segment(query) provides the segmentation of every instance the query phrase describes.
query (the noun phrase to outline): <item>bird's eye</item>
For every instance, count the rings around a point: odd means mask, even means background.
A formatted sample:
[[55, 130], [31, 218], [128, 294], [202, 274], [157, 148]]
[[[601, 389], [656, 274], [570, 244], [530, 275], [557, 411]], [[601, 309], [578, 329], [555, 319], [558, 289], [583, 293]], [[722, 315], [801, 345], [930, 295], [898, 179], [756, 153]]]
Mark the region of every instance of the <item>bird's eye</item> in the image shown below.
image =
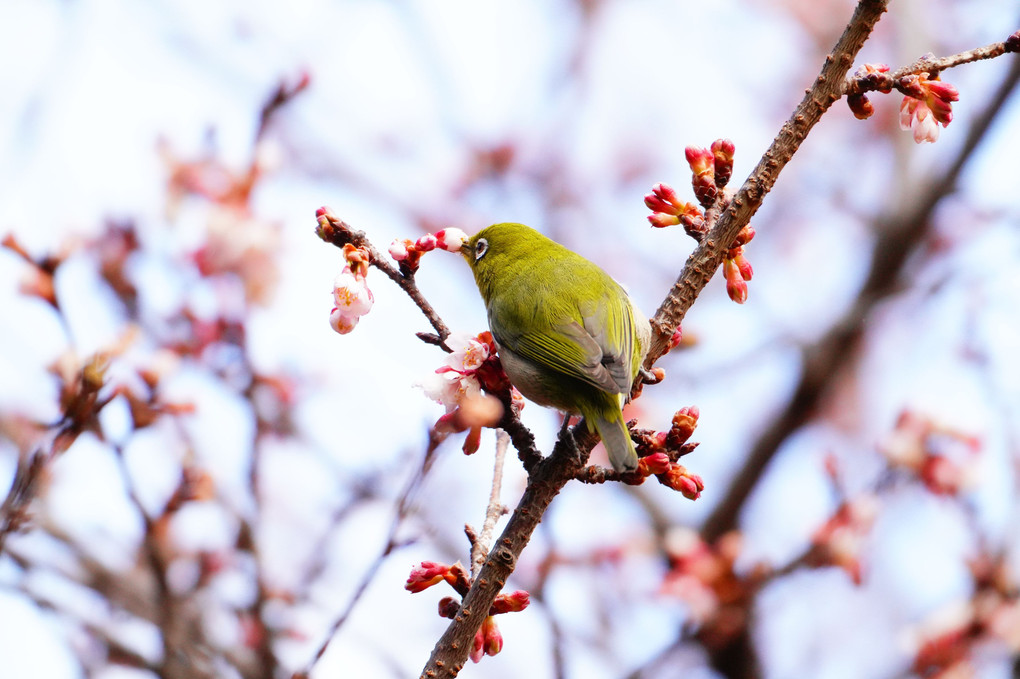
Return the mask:
[[478, 240], [475, 245], [475, 260], [477, 261], [481, 259], [486, 253], [488, 249], [488, 244], [487, 240], [483, 238]]

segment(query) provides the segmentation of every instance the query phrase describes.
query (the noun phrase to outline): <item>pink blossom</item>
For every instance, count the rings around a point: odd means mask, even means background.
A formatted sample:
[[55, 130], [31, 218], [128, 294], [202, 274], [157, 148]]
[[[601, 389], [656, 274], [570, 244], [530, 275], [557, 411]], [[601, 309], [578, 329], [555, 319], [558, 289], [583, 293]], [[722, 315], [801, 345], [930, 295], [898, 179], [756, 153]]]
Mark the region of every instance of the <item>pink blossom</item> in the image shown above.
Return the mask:
[[331, 312], [329, 320], [331, 326], [334, 331], [340, 334], [348, 334], [353, 330], [361, 317], [346, 314], [338, 308], [334, 307]]
[[900, 111], [900, 126], [902, 130], [912, 130], [915, 143], [934, 143], [938, 139], [940, 131], [938, 124], [927, 105], [922, 101], [909, 97], [904, 97]]
[[459, 252], [461, 247], [468, 239], [466, 233], [460, 229], [452, 227], [438, 231], [435, 235], [437, 247], [450, 252]]
[[903, 77], [900, 81], [901, 91], [909, 92], [901, 103], [900, 116], [900, 125], [903, 130], [911, 129], [916, 143], [933, 142], [937, 140], [939, 135], [939, 125], [946, 126], [952, 121], [952, 102], [959, 100], [958, 90], [952, 85], [937, 79], [929, 79], [927, 72]]
[[341, 310], [344, 314], [359, 317], [368, 313], [374, 302], [374, 297], [364, 280], [356, 277], [349, 269], [345, 268], [334, 280], [333, 287], [333, 296], [337, 308]]
[[409, 254], [409, 246], [413, 246], [413, 244], [410, 240], [397, 238], [393, 240], [388, 249], [390, 256], [396, 261], [402, 261], [408, 258]]

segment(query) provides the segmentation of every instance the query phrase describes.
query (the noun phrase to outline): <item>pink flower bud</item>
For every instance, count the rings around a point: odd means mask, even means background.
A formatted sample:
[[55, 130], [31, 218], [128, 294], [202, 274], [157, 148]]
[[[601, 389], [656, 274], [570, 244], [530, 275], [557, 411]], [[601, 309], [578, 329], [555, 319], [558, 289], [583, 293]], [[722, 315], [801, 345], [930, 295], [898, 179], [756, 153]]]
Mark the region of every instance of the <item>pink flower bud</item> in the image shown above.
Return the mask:
[[735, 279], [727, 279], [726, 288], [729, 298], [736, 303], [741, 304], [745, 303], [748, 297], [748, 290], [746, 282], [740, 277]]
[[934, 97], [949, 102], [953, 102], [959, 100], [959, 94], [957, 88], [949, 83], [941, 80], [926, 80], [924, 84], [929, 94]]
[[703, 175], [713, 171], [714, 167], [714, 155], [707, 149], [688, 146], [685, 150], [685, 157], [692, 171], [696, 175]]
[[739, 266], [735, 258], [727, 257], [724, 261], [724, 276], [726, 280], [726, 287], [728, 295], [732, 300], [740, 304], [744, 303], [747, 298], [747, 286]]
[[675, 215], [679, 214], [679, 209], [674, 205], [664, 200], [653, 193], [645, 196], [644, 199], [646, 206], [654, 212], [659, 213], [664, 213], [670, 215]]
[[333, 308], [331, 312], [329, 320], [331, 328], [339, 334], [348, 334], [355, 328], [360, 318], [359, 316], [352, 316], [337, 308]]
[[405, 589], [413, 593], [420, 592], [434, 585], [443, 580], [450, 570], [451, 566], [437, 562], [423, 561], [420, 565], [412, 568], [409, 576], [405, 584]]
[[489, 615], [493, 615], [514, 612], [519, 612], [527, 608], [530, 603], [530, 594], [524, 590], [518, 590], [508, 593], [502, 593], [497, 596], [490, 608]]
[[735, 145], [731, 140], [723, 138], [716, 140], [711, 144], [711, 148], [714, 158], [718, 159], [720, 157], [732, 159], [735, 154]]
[[711, 151], [713, 156], [714, 174], [714, 181], [717, 188], [721, 188], [725, 187], [731, 177], [735, 150], [735, 145], [730, 139], [718, 139], [711, 144]]
[[749, 224], [747, 224], [739, 231], [731, 246], [731, 249], [737, 248], [747, 244], [753, 239], [756, 234], [755, 229]]
[[749, 261], [744, 256], [742, 252], [739, 252], [733, 259], [736, 266], [741, 277], [744, 281], [751, 281], [753, 274], [753, 269]]
[[671, 464], [669, 457], [666, 453], [659, 452], [639, 458], [637, 473], [643, 476], [651, 476], [665, 473], [669, 471]]
[[407, 259], [409, 255], [409, 248], [414, 244], [408, 239], [398, 239], [393, 240], [388, 249], [390, 256], [396, 261], [403, 261]]
[[469, 656], [473, 663], [478, 663], [485, 654], [484, 645], [485, 641], [482, 629], [478, 629], [472, 643], [472, 648]]
[[652, 190], [654, 195], [658, 196], [659, 198], [668, 203], [678, 206], [682, 204], [675, 190], [670, 185], [663, 183], [657, 183]]
[[864, 64], [855, 71], [853, 77], [860, 81], [861, 86], [867, 89], [876, 89], [881, 92], [886, 93], [890, 92], [892, 88], [892, 81], [886, 74], [889, 70], [889, 66], [885, 64]]
[[676, 445], [682, 444], [688, 440], [695, 430], [700, 414], [700, 412], [697, 406], [688, 406], [680, 409], [673, 415], [670, 433]]
[[486, 655], [493, 656], [497, 654], [501, 651], [503, 643], [503, 639], [496, 622], [494, 616], [488, 616], [483, 622], [481, 630], [483, 638], [484, 651]]
[[427, 252], [433, 250], [437, 246], [438, 240], [435, 235], [428, 233], [416, 240], [415, 248], [423, 252]]
[[449, 252], [459, 252], [463, 244], [467, 242], [468, 238], [465, 232], [460, 229], [451, 227], [438, 231], [435, 235], [438, 247]]
[[683, 336], [681, 327], [678, 327], [670, 338], [669, 347], [670, 350], [675, 348], [681, 344]]
[[670, 226], [679, 224], [680, 220], [677, 216], [663, 213], [653, 213], [647, 217], [651, 225], [656, 228], [664, 228]]
[[688, 499], [695, 500], [699, 498], [701, 493], [704, 489], [704, 484], [700, 476], [689, 473], [686, 468], [678, 464], [674, 464], [669, 471], [656, 477], [665, 485], [678, 491]]

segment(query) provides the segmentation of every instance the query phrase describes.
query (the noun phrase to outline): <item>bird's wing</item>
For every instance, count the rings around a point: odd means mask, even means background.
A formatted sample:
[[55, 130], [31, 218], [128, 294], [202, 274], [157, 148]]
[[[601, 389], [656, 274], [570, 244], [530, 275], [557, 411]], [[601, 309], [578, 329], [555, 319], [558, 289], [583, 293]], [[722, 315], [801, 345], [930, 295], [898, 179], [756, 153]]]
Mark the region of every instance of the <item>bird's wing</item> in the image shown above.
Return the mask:
[[634, 378], [633, 353], [634, 329], [629, 300], [621, 289], [621, 294], [615, 297], [612, 302], [605, 300], [589, 309], [583, 309], [582, 321], [584, 329], [600, 348], [602, 355], [600, 363], [611, 377], [616, 386], [613, 393], [629, 393]]
[[[629, 308], [603, 302], [583, 310], [579, 321], [567, 318], [538, 328], [534, 322], [525, 322], [517, 318], [513, 323], [502, 322], [512, 311], [493, 308], [489, 318], [490, 328], [497, 342], [543, 368], [547, 368], [588, 383], [610, 393], [626, 393], [630, 388], [632, 380], [631, 359], [633, 337]], [[529, 332], [510, 332], [509, 327], [533, 327]], [[612, 337], [621, 337], [623, 341], [613, 342]]]

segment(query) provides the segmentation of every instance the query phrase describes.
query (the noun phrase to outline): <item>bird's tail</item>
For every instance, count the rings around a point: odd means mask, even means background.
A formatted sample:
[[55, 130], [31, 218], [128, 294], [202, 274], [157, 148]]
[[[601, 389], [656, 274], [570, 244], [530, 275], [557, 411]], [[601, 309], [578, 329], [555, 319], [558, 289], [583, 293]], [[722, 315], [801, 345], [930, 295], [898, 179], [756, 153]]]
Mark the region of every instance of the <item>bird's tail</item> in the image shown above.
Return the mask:
[[621, 472], [636, 470], [638, 465], [638, 456], [622, 414], [619, 408], [615, 408], [615, 413], [599, 414], [591, 418], [600, 437], [606, 449], [611, 463], [615, 470]]

